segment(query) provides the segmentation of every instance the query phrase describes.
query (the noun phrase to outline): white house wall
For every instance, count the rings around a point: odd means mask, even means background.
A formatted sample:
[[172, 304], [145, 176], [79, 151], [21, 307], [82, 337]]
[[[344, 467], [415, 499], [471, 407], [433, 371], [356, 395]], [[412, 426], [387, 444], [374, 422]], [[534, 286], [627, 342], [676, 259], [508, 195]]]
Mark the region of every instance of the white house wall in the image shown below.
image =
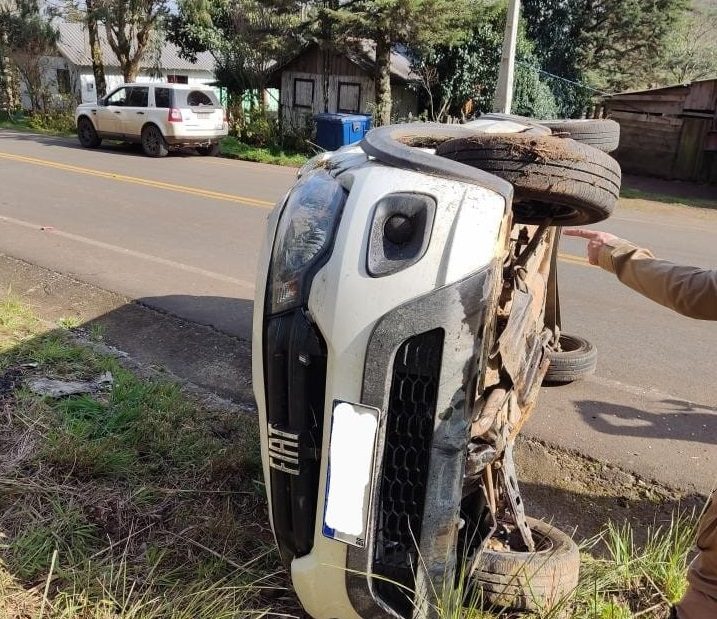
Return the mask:
[[[91, 67], [84, 66], [80, 67], [73, 65], [61, 56], [47, 56], [42, 58], [43, 70], [48, 88], [51, 94], [59, 97], [56, 74], [56, 69], [68, 69], [70, 73], [70, 82], [73, 86], [78, 100], [85, 102], [96, 102], [96, 93], [94, 75]], [[203, 70], [182, 70], [172, 74], [187, 76], [189, 85], [206, 85], [214, 82], [215, 78], [212, 72]], [[119, 68], [105, 66], [105, 73], [108, 92], [123, 84], [124, 80]], [[161, 77], [152, 76], [149, 71], [141, 71], [137, 78], [137, 82], [167, 82], [166, 73]], [[21, 87], [21, 102], [24, 109], [30, 111], [31, 105], [26, 86], [22, 82]]]

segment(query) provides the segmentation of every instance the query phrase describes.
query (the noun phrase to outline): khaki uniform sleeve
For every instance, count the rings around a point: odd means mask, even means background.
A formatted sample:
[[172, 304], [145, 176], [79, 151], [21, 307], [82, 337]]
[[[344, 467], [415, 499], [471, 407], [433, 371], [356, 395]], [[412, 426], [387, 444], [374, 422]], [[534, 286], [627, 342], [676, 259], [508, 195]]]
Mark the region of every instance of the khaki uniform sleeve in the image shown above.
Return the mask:
[[679, 313], [692, 318], [707, 320], [717, 320], [717, 271], [687, 266], [683, 266], [655, 258], [650, 251], [618, 238], [614, 243], [602, 247], [599, 256], [599, 264], [603, 269], [616, 274], [619, 280], [642, 295]]

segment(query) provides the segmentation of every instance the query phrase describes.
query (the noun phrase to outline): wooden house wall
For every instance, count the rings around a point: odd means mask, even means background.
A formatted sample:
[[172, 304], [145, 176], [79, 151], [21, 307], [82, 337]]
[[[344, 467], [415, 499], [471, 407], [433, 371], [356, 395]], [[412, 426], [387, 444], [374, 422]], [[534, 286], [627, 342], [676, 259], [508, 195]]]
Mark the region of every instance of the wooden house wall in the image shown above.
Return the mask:
[[[375, 89], [373, 74], [342, 55], [336, 54], [325, 55], [318, 47], [313, 47], [289, 63], [281, 70], [280, 81], [280, 99], [283, 119], [288, 128], [296, 128], [305, 126], [307, 119], [318, 113], [338, 111], [339, 87], [340, 83], [358, 84], [360, 88], [360, 100], [358, 114], [372, 114], [375, 104]], [[417, 96], [405, 84], [392, 84], [392, 92], [394, 103], [394, 117], [405, 118], [410, 114], [416, 115], [418, 105]], [[296, 79], [312, 80], [314, 84], [314, 97], [311, 109], [296, 107], [294, 99], [294, 83]], [[328, 75], [328, 89], [325, 89], [324, 75]]]
[[706, 149], [708, 132], [717, 130], [717, 79], [690, 85], [613, 96], [605, 101], [605, 113], [621, 125], [620, 148], [614, 153], [624, 172], [687, 180], [717, 181], [717, 157]]

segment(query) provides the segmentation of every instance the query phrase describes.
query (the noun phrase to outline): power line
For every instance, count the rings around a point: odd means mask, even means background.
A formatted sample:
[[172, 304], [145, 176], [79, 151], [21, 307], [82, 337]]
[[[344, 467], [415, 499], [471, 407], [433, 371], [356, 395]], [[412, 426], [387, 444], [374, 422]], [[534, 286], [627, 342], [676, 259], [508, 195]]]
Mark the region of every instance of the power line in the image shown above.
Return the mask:
[[540, 73], [561, 81], [595, 92], [604, 96], [611, 96], [616, 93], [610, 93], [602, 91], [578, 82], [556, 75], [537, 67], [529, 62], [518, 60], [518, 63], [537, 71]]

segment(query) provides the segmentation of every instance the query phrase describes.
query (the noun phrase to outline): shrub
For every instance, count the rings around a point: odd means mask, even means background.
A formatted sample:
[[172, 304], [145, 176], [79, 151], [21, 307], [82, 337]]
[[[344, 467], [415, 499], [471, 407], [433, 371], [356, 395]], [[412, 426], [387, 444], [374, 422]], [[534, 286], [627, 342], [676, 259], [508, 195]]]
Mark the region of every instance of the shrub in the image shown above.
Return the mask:
[[71, 113], [63, 111], [59, 112], [37, 113], [27, 117], [27, 126], [31, 129], [41, 132], [54, 133], [74, 133], [75, 129], [74, 117]]

